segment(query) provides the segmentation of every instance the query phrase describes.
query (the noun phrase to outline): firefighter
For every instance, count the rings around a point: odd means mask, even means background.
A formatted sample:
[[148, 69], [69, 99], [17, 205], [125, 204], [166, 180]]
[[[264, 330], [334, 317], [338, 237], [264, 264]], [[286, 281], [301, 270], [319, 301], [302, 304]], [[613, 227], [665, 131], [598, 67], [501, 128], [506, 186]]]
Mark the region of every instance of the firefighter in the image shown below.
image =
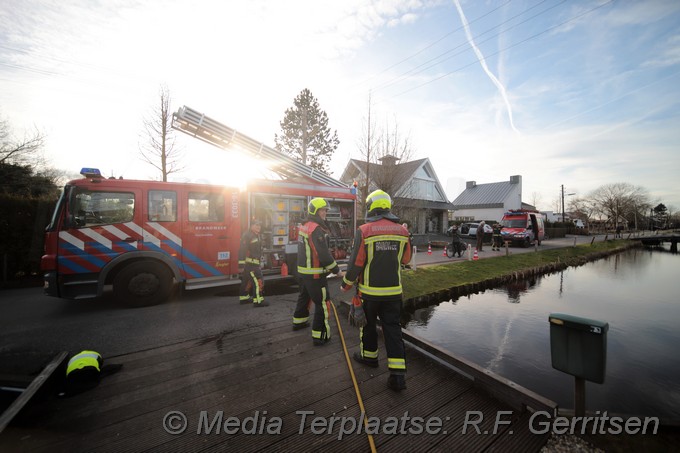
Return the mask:
[[353, 250], [341, 288], [344, 293], [358, 282], [358, 297], [354, 297], [350, 312], [350, 322], [360, 327], [360, 351], [354, 353], [353, 357], [358, 362], [373, 367], [378, 367], [378, 344], [376, 321], [380, 318], [387, 352], [390, 375], [388, 379], [388, 386], [395, 391], [400, 391], [406, 388], [405, 377], [406, 369], [405, 352], [400, 323], [402, 305], [401, 266], [407, 264], [411, 259], [411, 244], [408, 230], [399, 224], [399, 219], [391, 212], [392, 204], [390, 196], [382, 190], [376, 190], [369, 195], [366, 200], [367, 211], [365, 224], [360, 226], [355, 235]]
[[241, 281], [239, 299], [241, 304], [247, 304], [252, 303], [254, 307], [264, 307], [270, 304], [264, 300], [264, 289], [262, 273], [260, 266], [260, 262], [262, 253], [261, 224], [260, 220], [254, 220], [251, 225], [249, 230], [244, 233], [241, 239], [239, 253], [239, 271], [241, 275]]
[[315, 308], [312, 329], [313, 344], [318, 346], [326, 344], [330, 339], [331, 335], [329, 322], [331, 303], [328, 291], [327, 275], [336, 273], [340, 278], [344, 275], [329, 250], [328, 235], [330, 231], [326, 219], [329, 206], [328, 202], [322, 198], [313, 198], [308, 205], [308, 216], [299, 229], [297, 273], [300, 279], [300, 291], [296, 307], [293, 316], [293, 329], [298, 330], [308, 326], [311, 305], [313, 301]]
[[501, 250], [502, 240], [501, 235], [502, 225], [496, 222], [493, 226], [493, 234], [492, 251], [499, 251]]

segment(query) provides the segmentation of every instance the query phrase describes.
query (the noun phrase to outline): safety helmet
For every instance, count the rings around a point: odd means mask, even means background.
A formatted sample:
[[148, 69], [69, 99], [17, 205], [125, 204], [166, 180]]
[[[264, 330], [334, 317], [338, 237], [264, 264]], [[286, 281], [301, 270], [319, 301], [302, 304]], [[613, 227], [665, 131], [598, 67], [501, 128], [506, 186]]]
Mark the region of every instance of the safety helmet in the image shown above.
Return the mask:
[[372, 211], [376, 209], [381, 209], [390, 210], [392, 206], [391, 197], [387, 193], [382, 190], [376, 190], [367, 196], [366, 201], [366, 207], [368, 212]]
[[96, 373], [100, 373], [100, 368], [103, 362], [101, 355], [95, 351], [85, 350], [73, 356], [69, 361], [67, 366], [66, 375], [69, 376], [74, 373], [77, 373], [81, 370], [91, 370]]
[[65, 392], [70, 395], [76, 394], [95, 387], [99, 382], [101, 372], [103, 364], [103, 360], [100, 354], [94, 351], [88, 350], [84, 350], [72, 357], [68, 362], [66, 371]]
[[324, 198], [314, 198], [309, 202], [308, 207], [308, 213], [311, 215], [316, 215], [320, 209], [329, 209], [330, 205]]

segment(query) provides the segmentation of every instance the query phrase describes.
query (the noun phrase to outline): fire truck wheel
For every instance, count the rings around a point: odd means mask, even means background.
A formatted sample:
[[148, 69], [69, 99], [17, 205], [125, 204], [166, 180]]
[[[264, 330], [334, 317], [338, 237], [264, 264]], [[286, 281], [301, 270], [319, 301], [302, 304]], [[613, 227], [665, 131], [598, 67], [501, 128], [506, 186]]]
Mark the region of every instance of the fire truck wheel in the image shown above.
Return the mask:
[[157, 304], [163, 302], [169, 297], [172, 290], [172, 277], [169, 269], [163, 265], [158, 263], [142, 262], [135, 262], [122, 269], [116, 276], [113, 282], [113, 293], [115, 300], [129, 306], [144, 306]]

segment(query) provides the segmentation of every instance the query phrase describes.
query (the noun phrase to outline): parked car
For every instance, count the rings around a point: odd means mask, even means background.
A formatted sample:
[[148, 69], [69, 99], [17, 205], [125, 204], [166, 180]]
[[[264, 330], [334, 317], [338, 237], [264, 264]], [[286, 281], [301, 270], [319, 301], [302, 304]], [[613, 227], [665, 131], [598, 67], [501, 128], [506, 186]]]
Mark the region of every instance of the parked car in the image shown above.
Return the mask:
[[[461, 225], [461, 234], [472, 238], [476, 238], [476, 235], [479, 224], [478, 222], [471, 222], [469, 223], [465, 223]], [[484, 233], [485, 233], [484, 237], [485, 243], [491, 236], [492, 231], [493, 233], [493, 228], [489, 224], [485, 223], [484, 228]]]
[[465, 223], [461, 225], [461, 234], [470, 237], [476, 237], [476, 232], [479, 225], [479, 223]]
[[576, 228], [585, 228], [585, 225], [581, 219], [573, 219], [573, 222]]

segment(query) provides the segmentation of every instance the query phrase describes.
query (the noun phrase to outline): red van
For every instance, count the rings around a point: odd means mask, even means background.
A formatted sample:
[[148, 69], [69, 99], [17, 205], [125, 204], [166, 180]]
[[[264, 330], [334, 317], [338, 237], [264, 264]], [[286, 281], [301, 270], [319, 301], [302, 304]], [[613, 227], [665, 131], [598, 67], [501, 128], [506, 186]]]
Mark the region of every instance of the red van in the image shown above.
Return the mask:
[[532, 245], [536, 239], [538, 246], [545, 237], [545, 229], [542, 215], [537, 211], [521, 209], [523, 210], [512, 210], [505, 213], [501, 221], [502, 227], [501, 234], [502, 240], [514, 244], [519, 244], [525, 247]]

